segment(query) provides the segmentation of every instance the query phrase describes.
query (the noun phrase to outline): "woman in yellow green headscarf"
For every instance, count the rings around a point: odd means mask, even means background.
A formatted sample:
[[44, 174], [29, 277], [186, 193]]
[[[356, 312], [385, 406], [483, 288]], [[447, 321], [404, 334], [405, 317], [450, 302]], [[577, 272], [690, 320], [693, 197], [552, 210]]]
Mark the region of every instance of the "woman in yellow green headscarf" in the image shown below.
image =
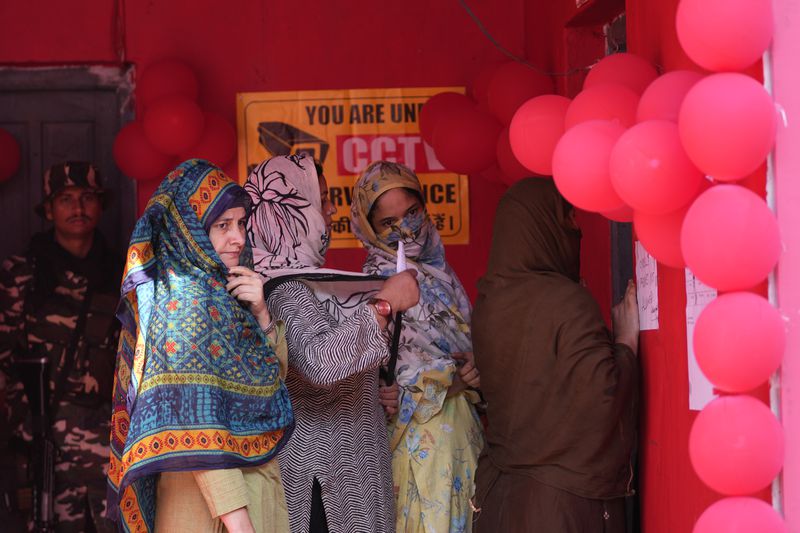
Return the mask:
[[399, 413], [389, 423], [398, 532], [471, 532], [472, 510], [470, 500], [474, 492], [474, 476], [478, 456], [483, 444], [482, 429], [473, 404], [478, 401], [479, 374], [473, 363], [470, 324], [471, 306], [462, 285], [446, 261], [441, 239], [426, 210], [422, 188], [416, 175], [403, 165], [379, 160], [366, 169], [354, 187], [351, 222], [354, 233], [365, 246], [369, 254], [363, 268], [366, 273], [384, 275], [395, 274], [398, 243], [403, 242], [409, 266], [417, 269], [420, 292], [420, 303], [404, 313], [398, 351], [396, 378], [401, 390]]

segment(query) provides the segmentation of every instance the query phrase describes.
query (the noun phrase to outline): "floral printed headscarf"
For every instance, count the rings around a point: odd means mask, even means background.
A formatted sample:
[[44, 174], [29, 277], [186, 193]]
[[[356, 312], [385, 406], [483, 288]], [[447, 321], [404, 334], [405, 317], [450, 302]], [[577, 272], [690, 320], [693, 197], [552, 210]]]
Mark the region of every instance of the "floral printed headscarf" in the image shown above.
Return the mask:
[[363, 267], [364, 273], [388, 276], [396, 273], [396, 240], [416, 240], [419, 244], [418, 257], [408, 259], [409, 265], [417, 269], [420, 288], [420, 303], [405, 312], [397, 365], [397, 382], [402, 387], [400, 411], [392, 438], [392, 445], [396, 445], [412, 415], [419, 422], [425, 422], [440, 410], [456, 369], [452, 353], [471, 351], [470, 320], [471, 306], [461, 283], [445, 260], [444, 249], [439, 234], [426, 212], [415, 231], [416, 221], [402, 223], [387, 234], [377, 235], [369, 222], [369, 213], [382, 194], [394, 188], [410, 189], [423, 198], [423, 192], [418, 178], [409, 168], [396, 163], [381, 161], [370, 164], [358, 180], [354, 188], [351, 210], [351, 222], [354, 233], [368, 250], [368, 257]]
[[369, 221], [369, 216], [378, 198], [387, 191], [398, 188], [408, 189], [415, 192], [422, 200], [423, 194], [419, 179], [408, 167], [400, 164], [383, 161], [379, 161], [370, 165], [365, 171], [354, 188], [351, 223], [355, 234], [368, 248], [372, 247], [385, 253], [386, 257], [396, 257], [397, 241], [404, 241], [407, 256], [414, 262], [444, 268], [445, 264], [444, 249], [440, 236], [424, 210], [410, 219], [404, 219], [391, 228], [376, 234]]

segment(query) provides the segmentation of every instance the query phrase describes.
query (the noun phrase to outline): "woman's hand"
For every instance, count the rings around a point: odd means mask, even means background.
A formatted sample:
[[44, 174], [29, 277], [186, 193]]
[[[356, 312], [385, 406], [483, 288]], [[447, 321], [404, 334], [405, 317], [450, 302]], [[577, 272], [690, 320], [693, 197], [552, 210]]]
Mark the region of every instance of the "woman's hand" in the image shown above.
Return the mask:
[[381, 289], [374, 297], [387, 300], [391, 305], [393, 312], [404, 311], [416, 305], [419, 300], [419, 286], [416, 277], [417, 271], [410, 269], [400, 273], [389, 277], [384, 283]]
[[621, 302], [612, 307], [612, 321], [615, 338], [615, 342], [628, 345], [635, 354], [638, 352], [638, 339], [640, 330], [636, 286], [630, 279], [624, 296]]
[[464, 391], [468, 388], [468, 385], [463, 381], [458, 373], [454, 373], [453, 380], [447, 391], [446, 397], [452, 397]]
[[457, 372], [457, 376], [465, 383], [467, 387], [476, 388], [480, 388], [480, 374], [474, 362], [474, 353], [470, 351], [468, 352], [457, 352], [452, 354], [452, 356], [458, 366]]
[[398, 413], [399, 406], [399, 387], [396, 381], [390, 386], [386, 385], [385, 381], [382, 378], [379, 382], [379, 402], [382, 406], [387, 417], [391, 417]]
[[229, 269], [230, 273], [226, 289], [237, 299], [247, 304], [250, 310], [257, 319], [261, 327], [264, 328], [268, 326], [270, 322], [270, 317], [264, 297], [262, 277], [255, 272], [243, 266], [234, 266]]
[[225, 526], [226, 530], [230, 533], [256, 533], [251, 521], [246, 507], [242, 507], [236, 510], [220, 515], [219, 517]]

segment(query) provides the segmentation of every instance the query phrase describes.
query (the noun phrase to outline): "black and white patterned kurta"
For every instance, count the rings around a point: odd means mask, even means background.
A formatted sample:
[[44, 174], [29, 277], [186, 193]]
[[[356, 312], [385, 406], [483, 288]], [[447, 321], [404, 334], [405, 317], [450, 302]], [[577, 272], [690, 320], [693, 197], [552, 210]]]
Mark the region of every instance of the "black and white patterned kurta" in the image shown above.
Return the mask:
[[330, 531], [337, 533], [392, 533], [395, 526], [390, 457], [384, 413], [378, 402], [378, 367], [388, 356], [387, 342], [370, 308], [364, 305], [340, 322], [330, 315], [308, 287], [300, 281], [287, 281], [273, 290], [267, 299], [272, 317], [285, 320], [289, 354], [289, 370], [287, 381], [296, 420], [296, 428], [286, 447], [278, 454], [288, 506], [292, 533], [307, 533], [309, 529], [313, 479], [317, 478], [321, 485], [323, 502]]

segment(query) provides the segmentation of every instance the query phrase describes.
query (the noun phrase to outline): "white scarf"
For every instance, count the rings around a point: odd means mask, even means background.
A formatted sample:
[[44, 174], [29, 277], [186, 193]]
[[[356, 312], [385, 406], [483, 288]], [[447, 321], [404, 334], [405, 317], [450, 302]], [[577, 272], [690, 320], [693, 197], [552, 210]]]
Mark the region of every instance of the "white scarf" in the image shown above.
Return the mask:
[[313, 160], [307, 153], [287, 156], [277, 156], [260, 163], [250, 174], [244, 188], [249, 194], [253, 204], [247, 227], [247, 233], [253, 248], [255, 270], [259, 272], [280, 268], [320, 267], [324, 262], [324, 256], [330, 240], [321, 211], [319, 183]]

